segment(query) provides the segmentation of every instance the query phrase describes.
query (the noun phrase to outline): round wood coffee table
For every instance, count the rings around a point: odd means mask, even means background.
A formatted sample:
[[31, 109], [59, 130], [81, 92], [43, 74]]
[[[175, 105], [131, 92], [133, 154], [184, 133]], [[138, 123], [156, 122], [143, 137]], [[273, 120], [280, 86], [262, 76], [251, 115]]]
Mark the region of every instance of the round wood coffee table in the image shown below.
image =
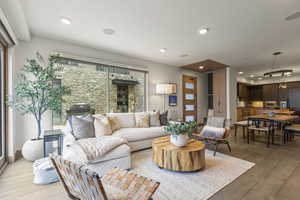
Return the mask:
[[167, 137], [163, 137], [153, 140], [152, 144], [153, 154], [152, 152], [153, 162], [156, 163], [160, 168], [164, 168], [170, 170], [184, 172], [188, 172], [200, 170], [205, 168], [205, 144], [199, 141], [191, 140], [189, 142], [186, 146], [182, 147], [178, 147], [174, 145], [170, 142], [170, 138], [168, 135]]

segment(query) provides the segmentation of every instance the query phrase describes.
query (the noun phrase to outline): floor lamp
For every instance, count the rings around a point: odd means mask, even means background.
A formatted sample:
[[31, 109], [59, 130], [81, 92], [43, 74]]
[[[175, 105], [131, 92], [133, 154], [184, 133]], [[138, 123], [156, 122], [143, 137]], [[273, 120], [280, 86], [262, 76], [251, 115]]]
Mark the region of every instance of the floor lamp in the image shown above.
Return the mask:
[[156, 85], [156, 94], [164, 96], [163, 97], [163, 109], [165, 112], [165, 96], [172, 95], [170, 94], [175, 94], [176, 92], [176, 84], [166, 83], [161, 83]]

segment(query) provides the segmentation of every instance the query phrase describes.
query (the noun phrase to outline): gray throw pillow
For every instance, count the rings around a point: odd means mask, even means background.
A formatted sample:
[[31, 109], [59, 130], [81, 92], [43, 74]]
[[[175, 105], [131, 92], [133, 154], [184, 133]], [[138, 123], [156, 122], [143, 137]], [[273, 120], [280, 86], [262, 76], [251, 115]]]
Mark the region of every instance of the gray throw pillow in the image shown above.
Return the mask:
[[94, 119], [91, 115], [88, 115], [84, 116], [72, 116], [68, 118], [69, 123], [71, 127], [73, 136], [77, 139], [88, 138], [95, 137], [94, 123]]
[[161, 114], [160, 115], [160, 124], [163, 125], [167, 125], [168, 123], [168, 111], [166, 111]]

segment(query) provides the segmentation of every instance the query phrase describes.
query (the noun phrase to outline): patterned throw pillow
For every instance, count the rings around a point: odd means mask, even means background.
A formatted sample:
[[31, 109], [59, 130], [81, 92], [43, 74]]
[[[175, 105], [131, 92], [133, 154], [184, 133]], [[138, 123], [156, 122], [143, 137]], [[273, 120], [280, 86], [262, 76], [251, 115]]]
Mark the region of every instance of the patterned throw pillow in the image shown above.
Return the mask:
[[167, 125], [168, 121], [168, 111], [166, 111], [161, 114], [160, 115], [160, 124], [163, 125]]
[[149, 120], [150, 122], [149, 118], [150, 118], [148, 113], [135, 113], [135, 117], [136, 125], [137, 128], [149, 128]]
[[96, 137], [100, 137], [106, 135], [111, 135], [112, 133], [111, 127], [108, 117], [104, 116], [94, 116], [95, 118], [94, 123], [95, 131], [95, 135]]
[[121, 128], [120, 123], [117, 117], [112, 116], [108, 116], [108, 118], [111, 128], [112, 132], [119, 130]]
[[152, 111], [154, 112], [149, 112], [150, 122], [150, 127], [157, 127], [161, 125], [160, 122], [160, 112], [158, 111]]
[[70, 116], [68, 120], [71, 127], [73, 136], [77, 139], [88, 138], [95, 137], [94, 122], [94, 118], [90, 115], [85, 115], [83, 116]]

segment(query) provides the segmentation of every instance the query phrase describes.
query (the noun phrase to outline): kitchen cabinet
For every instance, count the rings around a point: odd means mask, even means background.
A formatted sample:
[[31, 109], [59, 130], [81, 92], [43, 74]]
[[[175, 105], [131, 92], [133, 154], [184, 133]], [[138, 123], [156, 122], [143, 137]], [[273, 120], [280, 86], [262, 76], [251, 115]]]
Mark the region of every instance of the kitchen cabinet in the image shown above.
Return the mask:
[[238, 97], [243, 100], [247, 100], [249, 96], [248, 86], [247, 85], [242, 83], [238, 83], [238, 89], [237, 94], [238, 92]]
[[278, 99], [278, 84], [266, 84], [262, 86], [263, 94], [263, 100], [266, 101], [277, 101]]
[[289, 91], [288, 90], [290, 89], [286, 88], [279, 88], [278, 91], [278, 100], [281, 101], [287, 101], [289, 97]]
[[255, 85], [253, 86], [248, 86], [249, 94], [249, 100], [254, 101], [262, 101], [263, 99], [263, 89], [262, 85]]

